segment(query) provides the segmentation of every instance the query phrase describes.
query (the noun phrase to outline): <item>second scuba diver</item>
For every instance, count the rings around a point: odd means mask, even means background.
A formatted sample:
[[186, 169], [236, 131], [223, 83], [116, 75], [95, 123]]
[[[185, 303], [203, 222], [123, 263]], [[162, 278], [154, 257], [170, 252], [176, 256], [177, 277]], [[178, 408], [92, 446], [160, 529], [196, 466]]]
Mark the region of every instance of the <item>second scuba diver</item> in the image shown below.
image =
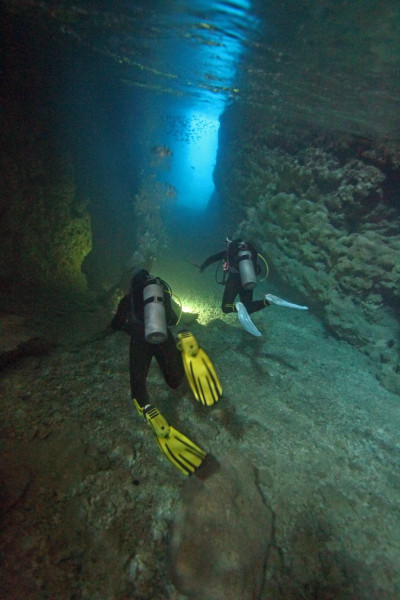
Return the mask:
[[150, 404], [146, 384], [146, 380], [152, 358], [156, 358], [168, 386], [175, 389], [179, 386], [185, 374], [196, 399], [206, 406], [211, 406], [221, 398], [222, 388], [214, 368], [209, 358], [190, 331], [184, 330], [178, 333], [178, 344], [168, 328], [178, 324], [181, 316], [177, 316], [172, 307], [172, 290], [161, 278], [152, 276], [146, 269], [140, 269], [134, 273], [131, 281], [130, 292], [121, 299], [111, 325], [113, 329], [123, 331], [130, 335], [130, 378], [131, 396], [139, 415], [143, 416], [155, 435], [160, 449], [170, 462], [184, 474], [189, 475], [201, 466], [206, 456], [206, 452], [170, 425], [157, 409]]
[[[201, 273], [210, 265], [218, 261], [223, 261], [223, 278], [221, 283], [225, 286], [221, 308], [224, 313], [237, 312], [240, 323], [248, 332], [258, 337], [262, 335], [251, 320], [249, 314], [262, 310], [271, 304], [301, 309], [308, 309], [306, 307], [290, 303], [270, 294], [266, 294], [262, 300], [253, 300], [253, 291], [257, 284], [257, 276], [262, 271], [257, 258], [264, 260], [268, 272], [268, 265], [252, 243], [244, 240], [232, 239], [226, 237], [226, 249], [207, 258], [198, 268]], [[234, 302], [238, 294], [241, 301]]]

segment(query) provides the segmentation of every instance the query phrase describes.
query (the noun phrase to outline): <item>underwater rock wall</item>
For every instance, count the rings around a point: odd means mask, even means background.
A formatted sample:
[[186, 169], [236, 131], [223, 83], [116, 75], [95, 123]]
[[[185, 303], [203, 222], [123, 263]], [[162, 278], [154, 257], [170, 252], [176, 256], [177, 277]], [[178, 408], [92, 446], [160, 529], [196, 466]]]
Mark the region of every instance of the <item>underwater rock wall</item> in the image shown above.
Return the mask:
[[0, 278], [13, 282], [44, 284], [54, 286], [86, 288], [86, 280], [81, 271], [82, 261], [91, 249], [91, 227], [89, 213], [76, 199], [73, 178], [66, 165], [60, 166], [60, 161], [54, 170], [54, 157], [40, 156], [36, 147], [29, 158], [5, 156], [0, 167], [0, 172], [8, 174], [7, 189], [0, 201], [0, 209], [3, 215], [0, 232], [4, 249], [0, 261]]
[[[17, 282], [39, 285], [86, 288], [86, 279], [81, 270], [82, 261], [91, 249], [91, 222], [85, 203], [78, 199], [75, 188], [72, 162], [63, 146], [57, 127], [57, 116], [50, 86], [50, 73], [44, 70], [39, 50], [32, 43], [32, 39], [20, 31], [16, 31], [12, 22], [5, 19], [0, 31], [7, 50], [2, 68], [1, 114], [0, 173], [2, 184], [0, 199], [2, 251], [0, 261], [0, 278], [13, 284]], [[46, 54], [46, 45], [43, 40], [42, 54]], [[57, 69], [57, 65], [51, 65], [50, 69]]]
[[400, 276], [400, 209], [396, 194], [400, 173], [391, 162], [371, 150], [356, 153], [351, 145], [331, 147], [309, 142], [304, 146], [289, 144], [286, 148], [253, 132], [253, 136], [237, 142], [224, 158], [224, 167], [217, 170], [216, 179], [223, 196], [234, 202], [240, 224], [237, 234], [254, 240], [270, 263], [271, 274], [287, 287], [297, 290], [299, 299], [320, 315], [327, 328], [335, 335], [354, 344], [374, 360], [379, 378], [391, 391], [400, 392], [399, 336]]

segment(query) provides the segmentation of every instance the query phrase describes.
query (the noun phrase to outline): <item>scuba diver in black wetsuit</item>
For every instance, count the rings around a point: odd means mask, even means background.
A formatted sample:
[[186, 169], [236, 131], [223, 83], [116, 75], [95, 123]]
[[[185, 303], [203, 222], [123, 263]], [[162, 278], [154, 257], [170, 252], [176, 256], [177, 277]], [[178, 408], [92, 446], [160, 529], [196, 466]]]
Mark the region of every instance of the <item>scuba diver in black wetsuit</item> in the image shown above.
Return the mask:
[[[173, 337], [167, 327], [175, 325], [178, 321], [178, 317], [172, 309], [169, 288], [165, 282], [158, 278], [152, 278], [146, 270], [142, 269], [135, 274], [132, 279], [130, 293], [124, 296], [119, 303], [117, 311], [111, 323], [114, 330], [124, 331], [130, 335], [130, 377], [131, 395], [142, 409], [148, 403], [149, 399], [146, 384], [147, 375], [152, 357], [155, 357], [160, 367], [166, 382], [171, 388], [176, 389], [182, 381], [184, 374], [182, 362]], [[144, 318], [145, 304], [143, 290], [146, 283], [150, 294], [153, 290], [149, 286], [149, 282], [153, 280], [158, 287], [157, 292], [161, 294], [163, 304], [158, 305], [164, 309], [165, 316], [160, 319], [161, 326], [152, 331], [145, 332]]]
[[162, 278], [152, 276], [146, 269], [140, 269], [134, 273], [130, 287], [130, 292], [121, 299], [111, 325], [114, 330], [123, 331], [130, 335], [130, 376], [131, 396], [139, 414], [144, 417], [155, 434], [160, 449], [173, 465], [186, 475], [193, 473], [204, 461], [206, 453], [189, 439], [171, 426], [155, 407], [149, 404], [149, 397], [146, 386], [146, 380], [152, 358], [156, 358], [168, 386], [175, 389], [180, 385], [185, 373], [197, 400], [208, 406], [218, 401], [222, 393], [222, 389], [212, 363], [190, 332], [185, 330], [178, 334], [178, 345], [168, 328], [179, 323], [182, 313], [178, 318], [172, 307], [172, 290]]
[[[213, 255], [206, 259], [198, 268], [201, 273], [211, 264], [222, 260], [224, 273], [222, 283], [225, 287], [221, 308], [224, 313], [237, 312], [239, 320], [244, 329], [253, 335], [258, 337], [262, 335], [250, 319], [249, 314], [262, 310], [271, 304], [301, 309], [308, 309], [306, 307], [287, 302], [280, 298], [271, 294], [266, 294], [263, 300], [253, 300], [253, 290], [257, 284], [257, 275], [262, 271], [257, 259], [262, 258], [266, 266], [268, 276], [268, 266], [265, 260], [257, 251], [254, 245], [248, 241], [237, 239], [232, 240], [226, 237], [226, 250]], [[241, 301], [234, 302], [238, 294]], [[229, 274], [226, 280], [226, 273]]]
[[[265, 298], [262, 300], [253, 300], [253, 290], [257, 284], [256, 277], [261, 271], [261, 267], [258, 263], [258, 254], [256, 248], [252, 243], [239, 239], [231, 240], [226, 237], [226, 250], [211, 256], [205, 260], [199, 268], [201, 273], [210, 265], [218, 261], [223, 260], [223, 265], [224, 275], [222, 283], [225, 287], [221, 308], [224, 313], [238, 312], [234, 302], [238, 294], [241, 302], [245, 307], [249, 315], [265, 308], [270, 304]], [[226, 280], [226, 273], [228, 276]]]

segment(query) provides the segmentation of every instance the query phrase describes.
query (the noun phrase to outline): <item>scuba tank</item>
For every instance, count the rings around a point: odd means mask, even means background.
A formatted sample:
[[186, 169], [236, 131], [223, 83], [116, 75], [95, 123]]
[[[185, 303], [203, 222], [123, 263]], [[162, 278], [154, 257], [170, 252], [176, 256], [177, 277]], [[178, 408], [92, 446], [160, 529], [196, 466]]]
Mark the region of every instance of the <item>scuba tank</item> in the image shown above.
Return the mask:
[[238, 247], [240, 248], [237, 255], [238, 259], [239, 270], [242, 286], [245, 289], [252, 289], [256, 287], [257, 283], [256, 275], [251, 251], [250, 249], [246, 248], [246, 244], [242, 244]]
[[167, 330], [166, 315], [164, 303], [164, 289], [157, 277], [153, 279], [149, 279], [147, 284], [143, 289], [144, 313], [144, 320], [145, 338], [146, 342], [153, 344], [158, 344], [164, 342], [167, 338]]

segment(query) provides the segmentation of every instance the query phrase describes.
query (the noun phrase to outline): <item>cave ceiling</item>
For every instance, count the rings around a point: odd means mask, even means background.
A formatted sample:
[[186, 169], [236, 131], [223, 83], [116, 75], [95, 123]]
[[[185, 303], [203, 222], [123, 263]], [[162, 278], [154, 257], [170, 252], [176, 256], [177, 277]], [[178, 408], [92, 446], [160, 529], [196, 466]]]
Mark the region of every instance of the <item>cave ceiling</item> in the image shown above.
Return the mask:
[[349, 132], [358, 135], [391, 142], [399, 137], [400, 7], [398, 0], [368, 0], [274, 1], [254, 0], [250, 8], [248, 0], [227, 2], [176, 0], [102, 1], [98, 0], [69, 2], [42, 0], [8, 0], [1, 3], [9, 15], [35, 24], [38, 20], [63, 42], [73, 43], [76, 48], [86, 48], [114, 66], [117, 77], [128, 86], [189, 101], [236, 103], [265, 123], [280, 121], [328, 131]]

